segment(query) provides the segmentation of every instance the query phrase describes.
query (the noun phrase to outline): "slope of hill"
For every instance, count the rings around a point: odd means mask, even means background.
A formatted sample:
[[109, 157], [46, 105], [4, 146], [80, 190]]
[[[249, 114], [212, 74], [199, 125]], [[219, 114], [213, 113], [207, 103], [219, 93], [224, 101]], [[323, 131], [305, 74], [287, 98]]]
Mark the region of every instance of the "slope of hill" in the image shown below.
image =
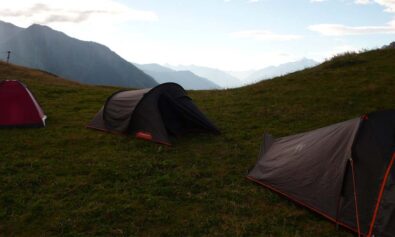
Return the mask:
[[173, 82], [178, 83], [186, 89], [195, 90], [218, 89], [220, 89], [220, 87], [206, 78], [200, 77], [189, 71], [176, 71], [165, 67], [158, 64], [138, 64], [134, 64], [144, 72], [154, 78], [158, 83]]
[[179, 65], [175, 66], [169, 65], [165, 65], [168, 67], [178, 71], [183, 70], [191, 71], [193, 73], [201, 77], [206, 78], [216, 84], [223, 88], [233, 88], [238, 87], [242, 85], [241, 81], [225, 72], [217, 69], [211, 68], [192, 65]]
[[324, 219], [245, 179], [246, 171], [255, 163], [264, 131], [270, 132], [277, 137], [310, 130], [355, 117], [371, 111], [395, 107], [395, 50], [388, 49], [337, 57], [316, 67], [242, 88], [222, 91], [193, 91], [189, 93], [193, 100], [222, 131], [220, 136], [203, 135], [187, 136], [177, 139], [173, 147], [163, 147], [136, 139], [108, 134], [86, 129], [85, 125], [95, 114], [109, 95], [118, 88], [89, 86], [69, 82], [41, 72], [0, 63], [0, 79], [19, 79], [28, 85], [48, 115], [47, 127], [40, 129], [0, 129], [0, 233], [5, 236], [237, 236], [353, 236], [345, 230], [336, 231], [335, 226]]
[[319, 63], [313, 60], [304, 58], [304, 59], [299, 60], [294, 62], [287, 63], [276, 66], [272, 66], [261, 69], [256, 71], [248, 76], [243, 82], [247, 84], [255, 83], [262, 80], [284, 75], [307, 68], [315, 66]]
[[158, 85], [156, 81], [106, 47], [97, 43], [78, 40], [70, 37], [61, 32], [53, 30], [49, 27], [38, 25], [33, 25], [25, 29], [19, 28], [0, 21], [0, 25], [7, 25], [7, 32], [0, 32], [1, 33], [10, 36], [6, 41], [0, 43], [0, 51], [12, 51], [10, 63], [16, 64], [39, 69], [47, 71], [68, 79], [84, 83], [100, 85], [108, 85], [140, 88], [151, 87]]

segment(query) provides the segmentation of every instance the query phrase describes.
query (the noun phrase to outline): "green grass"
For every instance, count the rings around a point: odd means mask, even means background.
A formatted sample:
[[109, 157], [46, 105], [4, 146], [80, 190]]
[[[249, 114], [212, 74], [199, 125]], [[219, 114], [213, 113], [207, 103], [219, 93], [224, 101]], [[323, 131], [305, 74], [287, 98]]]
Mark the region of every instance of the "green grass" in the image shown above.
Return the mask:
[[323, 218], [245, 179], [246, 171], [255, 163], [264, 131], [278, 137], [306, 131], [355, 117], [371, 111], [395, 107], [395, 50], [378, 50], [359, 54], [349, 54], [337, 57], [316, 67], [242, 88], [222, 91], [193, 91], [189, 93], [196, 103], [223, 132], [220, 136], [205, 135], [187, 136], [175, 141], [173, 147], [165, 147], [128, 137], [117, 136], [86, 129], [86, 125], [99, 109], [108, 96], [118, 88], [89, 86], [65, 81], [42, 72], [0, 63], [0, 79], [17, 79], [26, 83], [42, 105], [48, 117], [48, 127], [41, 129], [0, 129], [0, 236], [294, 236], [351, 236], [343, 229], [336, 231], [334, 225]]

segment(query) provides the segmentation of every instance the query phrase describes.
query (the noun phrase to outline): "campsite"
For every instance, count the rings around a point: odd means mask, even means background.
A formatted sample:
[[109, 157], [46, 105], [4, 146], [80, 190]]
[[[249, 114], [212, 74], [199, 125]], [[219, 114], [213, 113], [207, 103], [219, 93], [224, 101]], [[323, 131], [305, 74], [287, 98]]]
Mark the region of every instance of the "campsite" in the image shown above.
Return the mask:
[[287, 136], [323, 127], [357, 117], [374, 111], [394, 108], [394, 68], [395, 54], [392, 48], [338, 56], [316, 67], [243, 88], [219, 91], [188, 91], [189, 95], [200, 109], [221, 131], [221, 135], [201, 134], [194, 136], [188, 135], [176, 140], [170, 148], [130, 137], [97, 132], [85, 127], [101, 107], [107, 98], [119, 88], [81, 85], [58, 78], [41, 71], [0, 63], [1, 78], [21, 80], [32, 91], [48, 117], [46, 128], [18, 129], [2, 129], [0, 135], [0, 172], [1, 176], [0, 197], [0, 231], [7, 236], [69, 235], [114, 236], [185, 236], [225, 236], [353, 236], [344, 228], [336, 229], [335, 225], [324, 218], [246, 179], [247, 172], [257, 161], [263, 134], [267, 131], [276, 137]]
[[395, 0], [168, 0], [164, 1], [146, 0], [13, 0], [0, 3], [0, 237], [29, 237], [54, 236], [77, 237], [228, 237], [395, 237]]

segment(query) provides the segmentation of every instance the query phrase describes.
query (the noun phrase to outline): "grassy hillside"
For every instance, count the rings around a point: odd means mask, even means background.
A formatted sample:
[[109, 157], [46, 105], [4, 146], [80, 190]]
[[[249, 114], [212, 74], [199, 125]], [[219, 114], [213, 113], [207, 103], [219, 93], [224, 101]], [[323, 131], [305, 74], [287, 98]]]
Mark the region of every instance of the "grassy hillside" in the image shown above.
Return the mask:
[[212, 119], [223, 132], [220, 136], [202, 135], [185, 137], [174, 142], [174, 146], [170, 148], [131, 138], [111, 135], [83, 128], [116, 88], [87, 86], [68, 82], [45, 73], [0, 63], [0, 79], [18, 79], [26, 83], [38, 99], [48, 116], [48, 127], [41, 129], [0, 129], [0, 236], [294, 236], [351, 236], [344, 230], [336, 231], [333, 225], [324, 219], [245, 179], [246, 170], [255, 163], [263, 132], [267, 131], [276, 136], [288, 135], [324, 126], [358, 116], [371, 111], [395, 107], [395, 50], [369, 51], [358, 55], [351, 54], [335, 58], [317, 67], [243, 88], [223, 91], [210, 91], [190, 92], [191, 96], [202, 110]]

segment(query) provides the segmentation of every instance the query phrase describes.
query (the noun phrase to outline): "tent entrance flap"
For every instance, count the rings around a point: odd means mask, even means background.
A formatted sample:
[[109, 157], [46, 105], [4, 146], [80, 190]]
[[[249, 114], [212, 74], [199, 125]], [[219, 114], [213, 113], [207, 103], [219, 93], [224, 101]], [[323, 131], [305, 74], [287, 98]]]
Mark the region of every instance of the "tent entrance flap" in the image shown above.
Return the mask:
[[216, 127], [214, 127], [204, 119], [204, 115], [200, 113], [200, 112], [189, 97], [185, 96], [180, 97], [175, 99], [165, 94], [161, 96], [158, 104], [161, 115], [167, 130], [171, 135], [178, 136], [182, 135], [186, 133], [204, 130], [211, 131], [217, 131]]

